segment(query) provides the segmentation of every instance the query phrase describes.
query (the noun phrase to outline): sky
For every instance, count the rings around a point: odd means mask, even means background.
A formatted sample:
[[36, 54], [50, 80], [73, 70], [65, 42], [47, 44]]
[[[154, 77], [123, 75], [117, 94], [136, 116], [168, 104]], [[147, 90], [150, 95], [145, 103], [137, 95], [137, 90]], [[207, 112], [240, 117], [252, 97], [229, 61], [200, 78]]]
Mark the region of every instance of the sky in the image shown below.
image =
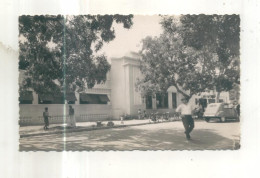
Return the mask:
[[[127, 53], [131, 51], [137, 52], [140, 48], [141, 47], [140, 42], [141, 40], [147, 36], [158, 36], [162, 31], [161, 27], [159, 23], [159, 22], [161, 18], [157, 15], [150, 16], [148, 15], [146, 16], [142, 15], [138, 15], [133, 17], [133, 25], [131, 29], [127, 29], [123, 28], [123, 24], [116, 24], [116, 23], [113, 25], [115, 29], [116, 38], [108, 44], [106, 42], [104, 45], [101, 52], [103, 52], [109, 57], [107, 58], [116, 57], [121, 57], [125, 55]], [[15, 50], [18, 50], [18, 45], [17, 41], [18, 33], [18, 28], [10, 28], [12, 29], [12, 33], [0, 33], [0, 41]], [[6, 19], [1, 17], [5, 17], [4, 16], [0, 16], [0, 22], [6, 22]], [[7, 22], [6, 26], [10, 26], [15, 24], [13, 24]], [[15, 36], [15, 38], [13, 34], [17, 34]], [[17, 23], [17, 18], [15, 22]], [[14, 25], [16, 26], [19, 24]]]
[[104, 45], [101, 52], [104, 52], [106, 56], [107, 56], [109, 60], [111, 57], [122, 57], [131, 51], [136, 52], [138, 52], [141, 48], [141, 40], [147, 36], [157, 36], [161, 34], [162, 32], [161, 25], [159, 24], [161, 17], [157, 16], [158, 15], [150, 16], [142, 16], [138, 15], [140, 16], [134, 16], [133, 21], [133, 26], [129, 29], [124, 29], [122, 24], [116, 24], [114, 25], [115, 31], [115, 39], [109, 43], [104, 44]]

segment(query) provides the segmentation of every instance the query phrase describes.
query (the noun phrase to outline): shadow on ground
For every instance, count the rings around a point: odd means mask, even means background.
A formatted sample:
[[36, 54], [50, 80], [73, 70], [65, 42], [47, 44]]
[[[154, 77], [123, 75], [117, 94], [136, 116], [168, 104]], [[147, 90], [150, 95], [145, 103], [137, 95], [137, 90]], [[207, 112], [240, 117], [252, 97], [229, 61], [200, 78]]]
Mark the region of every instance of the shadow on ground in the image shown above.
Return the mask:
[[99, 130], [88, 132], [80, 132], [63, 134], [55, 134], [43, 136], [28, 137], [20, 139], [20, 151], [64, 151], [62, 150], [71, 151], [94, 151], [117, 150], [214, 150], [239, 149], [239, 140], [234, 140], [221, 136], [211, 129], [195, 129], [191, 135], [192, 139], [188, 142], [186, 139], [182, 129], [152, 129], [154, 128], [149, 129], [141, 127], [129, 127], [125, 128], [104, 130]]

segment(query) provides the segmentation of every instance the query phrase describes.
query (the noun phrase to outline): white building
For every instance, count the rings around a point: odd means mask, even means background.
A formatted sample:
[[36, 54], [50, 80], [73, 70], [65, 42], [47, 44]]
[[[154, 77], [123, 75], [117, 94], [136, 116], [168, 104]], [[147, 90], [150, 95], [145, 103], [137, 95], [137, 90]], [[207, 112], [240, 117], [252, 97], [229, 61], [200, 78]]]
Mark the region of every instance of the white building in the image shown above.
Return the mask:
[[[181, 103], [182, 94], [178, 93], [175, 87], [170, 87], [165, 95], [158, 95], [142, 97], [140, 92], [136, 90], [135, 84], [137, 80], [141, 75], [140, 69], [139, 56], [135, 53], [130, 53], [122, 58], [111, 58], [111, 69], [107, 76], [107, 80], [105, 84], [100, 85], [96, 85], [91, 89], [87, 89], [81, 93], [68, 93], [67, 96], [68, 104], [64, 103], [62, 95], [58, 96], [46, 95], [39, 95], [33, 91], [20, 95], [20, 123], [25, 125], [28, 124], [43, 124], [43, 119], [42, 114], [45, 107], [49, 107], [49, 113], [54, 117], [49, 121], [52, 123], [60, 123], [64, 122], [64, 115], [68, 115], [68, 105], [72, 105], [75, 110], [76, 119], [78, 122], [83, 121], [95, 121], [111, 119], [119, 119], [121, 115], [128, 114], [126, 115], [137, 116], [138, 109], [144, 110], [148, 113], [156, 111], [160, 113], [165, 112], [174, 112], [176, 107]], [[194, 96], [191, 100], [194, 104], [197, 97], [199, 96]], [[20, 82], [22, 82], [23, 74], [20, 72]]]
[[148, 113], [155, 109], [159, 112], [163, 112], [167, 111], [174, 112], [174, 108], [179, 104], [182, 96], [177, 93], [176, 87], [170, 87], [167, 94], [163, 97], [158, 95], [154, 96], [147, 96], [142, 99], [141, 92], [137, 91], [135, 86], [137, 79], [141, 77], [139, 57], [136, 53], [131, 53], [121, 58], [111, 58], [111, 98], [113, 118], [119, 118], [119, 116], [124, 114], [133, 115], [137, 115], [138, 109], [144, 110]]

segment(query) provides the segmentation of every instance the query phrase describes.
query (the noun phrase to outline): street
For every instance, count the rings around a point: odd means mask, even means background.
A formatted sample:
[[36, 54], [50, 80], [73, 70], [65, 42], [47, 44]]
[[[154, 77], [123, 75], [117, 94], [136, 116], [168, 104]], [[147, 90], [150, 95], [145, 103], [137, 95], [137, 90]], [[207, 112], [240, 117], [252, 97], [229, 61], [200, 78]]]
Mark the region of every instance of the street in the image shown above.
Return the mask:
[[182, 122], [178, 121], [179, 122], [168, 122], [156, 124], [152, 124], [137, 126], [132, 126], [123, 128], [99, 130], [88, 131], [67, 133], [63, 135], [61, 134], [54, 134], [38, 136], [25, 137], [20, 139], [20, 151], [64, 151], [62, 150], [71, 151], [84, 151], [121, 150], [216, 150], [237, 149], [239, 148], [240, 132], [240, 122], [228, 122], [224, 123], [214, 122], [207, 123], [203, 121], [199, 121], [195, 122], [195, 127], [191, 135], [191, 140], [186, 140], [183, 127]]

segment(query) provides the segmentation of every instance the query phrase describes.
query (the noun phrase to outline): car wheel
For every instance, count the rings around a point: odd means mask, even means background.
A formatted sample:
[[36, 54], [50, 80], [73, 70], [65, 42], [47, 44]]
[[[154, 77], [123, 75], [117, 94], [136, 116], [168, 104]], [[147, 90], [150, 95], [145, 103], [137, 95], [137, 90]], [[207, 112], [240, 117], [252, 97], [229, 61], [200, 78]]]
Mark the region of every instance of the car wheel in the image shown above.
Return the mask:
[[209, 118], [205, 118], [205, 121], [208, 122], [209, 122], [210, 119]]
[[220, 120], [221, 122], [225, 122], [226, 120], [226, 118], [225, 117], [221, 117]]

